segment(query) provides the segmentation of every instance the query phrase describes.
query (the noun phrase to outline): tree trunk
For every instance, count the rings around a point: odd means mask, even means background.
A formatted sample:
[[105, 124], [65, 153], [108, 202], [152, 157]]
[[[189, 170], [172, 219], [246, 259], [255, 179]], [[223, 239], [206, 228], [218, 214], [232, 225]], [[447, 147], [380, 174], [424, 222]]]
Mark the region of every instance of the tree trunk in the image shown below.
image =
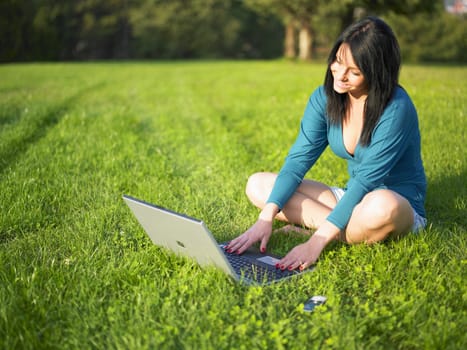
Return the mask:
[[295, 24], [293, 20], [290, 20], [286, 25], [285, 37], [284, 48], [284, 54], [285, 58], [290, 59], [295, 59], [296, 55], [296, 51], [295, 46], [296, 48], [295, 37]]
[[311, 60], [312, 56], [313, 35], [312, 33], [311, 26], [309, 20], [302, 20], [300, 29], [299, 34], [299, 56], [300, 60]]

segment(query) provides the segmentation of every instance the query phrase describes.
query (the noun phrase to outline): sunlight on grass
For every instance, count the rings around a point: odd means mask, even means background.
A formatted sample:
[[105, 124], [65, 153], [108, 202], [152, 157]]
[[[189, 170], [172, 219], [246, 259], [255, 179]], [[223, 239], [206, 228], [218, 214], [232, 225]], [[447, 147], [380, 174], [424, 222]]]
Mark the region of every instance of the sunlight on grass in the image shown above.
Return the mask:
[[[255, 171], [278, 171], [296, 134], [308, 96], [323, 80], [324, 65], [283, 62], [194, 62], [140, 63], [37, 64], [0, 66], [0, 245], [0, 348], [128, 348], [259, 349], [346, 348], [460, 349], [466, 347], [466, 191], [465, 104], [467, 71], [465, 67], [405, 66], [400, 82], [412, 96], [419, 112], [424, 162], [428, 178], [427, 210], [430, 224], [425, 231], [394, 242], [372, 246], [348, 246], [338, 243], [326, 248], [314, 272], [270, 287], [247, 287], [235, 284], [216, 269], [201, 270], [195, 263], [152, 245], [120, 197], [125, 193], [204, 220], [219, 242], [230, 239], [251, 226], [259, 212], [248, 203], [243, 191], [248, 176]], [[347, 180], [346, 165], [328, 151], [307, 176], [340, 186]], [[268, 248], [282, 254], [307, 238], [299, 234], [273, 236]], [[316, 293], [328, 296], [327, 303], [312, 314], [302, 313], [303, 302]]]

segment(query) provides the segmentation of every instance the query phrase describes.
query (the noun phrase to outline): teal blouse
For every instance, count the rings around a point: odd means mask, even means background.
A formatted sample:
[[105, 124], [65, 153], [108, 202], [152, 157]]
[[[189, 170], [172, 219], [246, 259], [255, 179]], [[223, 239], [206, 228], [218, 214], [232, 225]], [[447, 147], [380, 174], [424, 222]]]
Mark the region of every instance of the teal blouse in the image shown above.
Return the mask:
[[346, 160], [348, 165], [349, 180], [346, 185], [346, 193], [326, 219], [341, 229], [345, 228], [355, 207], [366, 194], [376, 189], [385, 188], [395, 191], [407, 199], [418, 214], [425, 218], [424, 204], [426, 191], [426, 179], [421, 156], [420, 136], [417, 113], [412, 101], [403, 88], [397, 87], [374, 130], [368, 147], [358, 144], [353, 155], [348, 153], [344, 145], [341, 125], [331, 125], [326, 116], [326, 98], [324, 87], [320, 86], [311, 95], [302, 118], [297, 139], [291, 148], [279, 173], [273, 189], [267, 202], [277, 204], [281, 209], [294, 193], [306, 174], [315, 163], [328, 145], [336, 155]]

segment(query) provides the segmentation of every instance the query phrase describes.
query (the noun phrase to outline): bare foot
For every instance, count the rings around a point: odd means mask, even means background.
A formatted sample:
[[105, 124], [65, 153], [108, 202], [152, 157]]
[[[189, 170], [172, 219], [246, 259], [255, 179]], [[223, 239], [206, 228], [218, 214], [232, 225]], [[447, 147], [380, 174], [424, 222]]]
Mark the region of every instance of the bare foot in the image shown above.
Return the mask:
[[312, 232], [308, 229], [296, 226], [292, 224], [287, 224], [289, 225], [286, 225], [273, 231], [273, 233], [281, 232], [282, 233], [287, 233], [294, 232], [306, 235], [310, 235], [311, 233]]

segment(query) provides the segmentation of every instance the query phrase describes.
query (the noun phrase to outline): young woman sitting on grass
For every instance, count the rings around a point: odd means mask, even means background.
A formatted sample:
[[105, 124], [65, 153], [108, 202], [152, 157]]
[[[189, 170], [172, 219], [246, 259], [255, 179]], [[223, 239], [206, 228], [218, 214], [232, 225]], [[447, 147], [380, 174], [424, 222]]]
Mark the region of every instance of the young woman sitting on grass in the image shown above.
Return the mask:
[[[308, 241], [293, 248], [276, 266], [282, 269], [304, 269], [316, 262], [321, 252], [329, 242], [339, 239], [349, 243], [373, 243], [400, 236], [423, 228], [426, 224], [424, 205], [426, 189], [426, 180], [421, 157], [419, 128], [416, 110], [408, 94], [398, 83], [400, 64], [400, 51], [398, 43], [390, 27], [379, 18], [369, 17], [358, 22], [346, 29], [338, 39], [330, 53], [324, 83], [314, 91], [309, 100], [302, 118], [298, 135], [279, 173], [256, 173], [249, 178], [246, 189], [247, 195], [253, 204], [262, 209], [258, 220], [244, 233], [231, 241], [225, 249], [240, 254], [256, 242], [260, 242], [260, 250], [265, 253], [275, 218], [290, 223], [316, 229]], [[323, 152], [328, 144], [334, 153], [347, 161], [350, 178], [343, 189], [303, 178]]]

